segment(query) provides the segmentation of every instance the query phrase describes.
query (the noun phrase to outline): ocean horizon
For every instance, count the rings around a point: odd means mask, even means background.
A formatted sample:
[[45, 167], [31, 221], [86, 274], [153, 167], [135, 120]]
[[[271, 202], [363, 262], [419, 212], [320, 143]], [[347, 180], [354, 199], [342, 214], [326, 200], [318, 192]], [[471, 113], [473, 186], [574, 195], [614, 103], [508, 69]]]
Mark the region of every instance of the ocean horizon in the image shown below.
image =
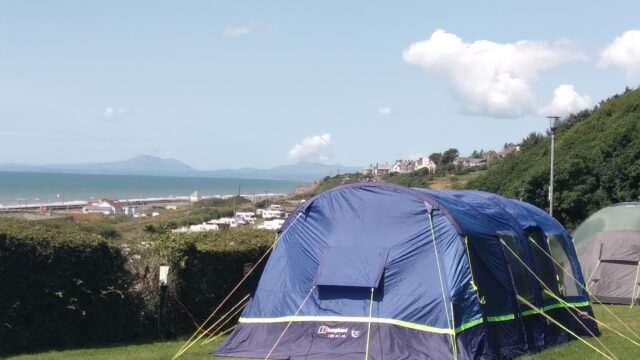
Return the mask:
[[133, 175], [70, 174], [64, 173], [19, 172], [0, 171], [0, 205], [13, 205], [23, 203], [53, 203], [51, 202], [86, 200], [93, 198], [124, 199], [132, 199], [180, 196], [188, 196], [196, 190], [203, 196], [217, 196], [235, 194], [239, 191], [243, 194], [282, 193], [288, 193], [309, 183], [297, 181], [254, 179], [165, 176]]

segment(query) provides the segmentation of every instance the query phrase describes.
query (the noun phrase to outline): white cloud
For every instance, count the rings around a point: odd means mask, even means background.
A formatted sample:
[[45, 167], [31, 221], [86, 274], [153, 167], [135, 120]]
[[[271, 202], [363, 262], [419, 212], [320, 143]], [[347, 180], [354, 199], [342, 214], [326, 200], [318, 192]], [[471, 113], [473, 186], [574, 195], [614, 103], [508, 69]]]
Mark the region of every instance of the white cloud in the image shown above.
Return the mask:
[[244, 25], [240, 26], [228, 27], [224, 29], [223, 34], [225, 37], [236, 38], [244, 36], [249, 34], [255, 30], [255, 27], [252, 25]]
[[566, 85], [561, 85], [554, 90], [553, 98], [550, 104], [540, 109], [539, 114], [543, 116], [565, 116], [569, 114], [578, 112], [591, 106], [591, 100], [589, 96], [578, 94], [572, 85]]
[[640, 30], [631, 30], [623, 33], [622, 36], [618, 37], [601, 52], [600, 57], [599, 65], [606, 68], [613, 67], [622, 70], [630, 81], [640, 81]]
[[121, 117], [127, 114], [128, 112], [127, 108], [121, 107], [106, 107], [103, 112], [103, 117], [107, 119], [112, 119]]
[[567, 62], [585, 59], [585, 56], [570, 50], [561, 43], [551, 46], [544, 42], [523, 40], [513, 43], [497, 43], [487, 40], [480, 40], [469, 43], [455, 35], [442, 30], [437, 30], [426, 40], [412, 44], [403, 51], [403, 58], [407, 63], [416, 65], [444, 79], [449, 85], [456, 96], [463, 104], [465, 112], [475, 115], [483, 115], [495, 117], [516, 117], [536, 112], [536, 97], [531, 87], [541, 72]]
[[388, 107], [383, 107], [378, 109], [378, 114], [381, 116], [387, 116], [391, 114], [392, 112], [392, 108]]
[[327, 160], [331, 142], [332, 144], [331, 134], [325, 133], [326, 134], [311, 136], [306, 138], [299, 144], [294, 145], [288, 154], [288, 158], [291, 160], [316, 159], [321, 160]]

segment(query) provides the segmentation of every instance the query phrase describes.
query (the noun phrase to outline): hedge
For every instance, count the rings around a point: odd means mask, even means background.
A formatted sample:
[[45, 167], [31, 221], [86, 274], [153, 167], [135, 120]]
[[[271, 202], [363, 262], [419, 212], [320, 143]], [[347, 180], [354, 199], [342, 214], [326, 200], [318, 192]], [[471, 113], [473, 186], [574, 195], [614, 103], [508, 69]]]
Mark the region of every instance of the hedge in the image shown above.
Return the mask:
[[104, 242], [52, 241], [19, 238], [0, 232], [0, 353], [15, 353], [47, 348], [65, 348], [114, 342], [140, 337], [144, 323], [141, 298], [131, 291], [133, 277], [125, 267], [126, 259], [119, 251]]
[[[202, 322], [244, 275], [244, 266], [248, 263], [254, 264], [271, 247], [276, 233], [264, 230], [244, 230], [195, 234], [157, 234], [141, 240], [140, 244], [151, 243], [155, 246], [134, 246], [125, 250], [100, 238], [71, 232], [48, 231], [38, 225], [25, 228], [28, 222], [8, 223], [0, 219], [0, 354], [17, 353], [48, 349], [73, 348], [120, 342], [129, 342], [185, 335], [195, 331], [194, 323]], [[166, 297], [166, 306], [162, 319], [157, 318], [159, 301], [158, 268], [162, 264], [171, 264], [173, 280]], [[218, 313], [221, 314], [256, 287], [264, 262]]]

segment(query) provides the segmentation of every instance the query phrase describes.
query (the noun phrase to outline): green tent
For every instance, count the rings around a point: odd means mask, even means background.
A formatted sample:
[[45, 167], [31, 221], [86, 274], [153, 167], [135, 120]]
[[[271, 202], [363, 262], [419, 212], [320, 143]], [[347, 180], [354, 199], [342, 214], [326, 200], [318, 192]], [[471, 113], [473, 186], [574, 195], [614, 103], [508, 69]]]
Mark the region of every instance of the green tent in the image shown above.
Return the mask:
[[588, 218], [575, 230], [573, 237], [587, 287], [593, 296], [604, 302], [632, 304], [640, 302], [640, 201], [631, 203], [621, 203], [600, 210]]

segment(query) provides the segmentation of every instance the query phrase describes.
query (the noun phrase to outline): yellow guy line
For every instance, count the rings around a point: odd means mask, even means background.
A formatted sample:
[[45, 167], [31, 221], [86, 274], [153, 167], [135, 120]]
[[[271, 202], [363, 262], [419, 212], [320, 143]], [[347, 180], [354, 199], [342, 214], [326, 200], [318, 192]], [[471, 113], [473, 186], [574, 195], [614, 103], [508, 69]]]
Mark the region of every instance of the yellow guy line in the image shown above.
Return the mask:
[[[637, 338], [640, 339], [640, 336], [636, 333], [621, 319], [604, 304], [595, 296], [588, 290], [586, 286], [581, 284], [577, 279], [560, 264], [548, 253], [538, 244], [531, 238], [528, 239], [553, 262], [560, 268], [579, 286], [589, 295], [611, 315], [627, 329], [631, 333]], [[596, 267], [600, 264], [600, 260]]]
[[562, 329], [573, 336], [577, 339], [597, 352], [606, 358], [610, 360], [615, 360], [585, 340], [581, 338], [581, 337], [574, 333], [557, 321], [550, 316], [541, 311], [536, 307], [525, 299], [520, 296], [516, 294], [519, 301], [528, 306], [533, 310], [555, 324]]
[[[512, 254], [535, 278], [545, 289], [545, 292], [553, 297], [559, 301], [563, 301], [553, 293], [548, 285], [545, 284], [532, 270], [508, 245], [501, 239], [501, 242]], [[588, 329], [588, 328], [573, 312], [569, 311], [569, 312], [587, 331], [604, 349], [612, 355], [614, 359], [617, 359], [611, 350], [607, 348], [605, 344]]]

